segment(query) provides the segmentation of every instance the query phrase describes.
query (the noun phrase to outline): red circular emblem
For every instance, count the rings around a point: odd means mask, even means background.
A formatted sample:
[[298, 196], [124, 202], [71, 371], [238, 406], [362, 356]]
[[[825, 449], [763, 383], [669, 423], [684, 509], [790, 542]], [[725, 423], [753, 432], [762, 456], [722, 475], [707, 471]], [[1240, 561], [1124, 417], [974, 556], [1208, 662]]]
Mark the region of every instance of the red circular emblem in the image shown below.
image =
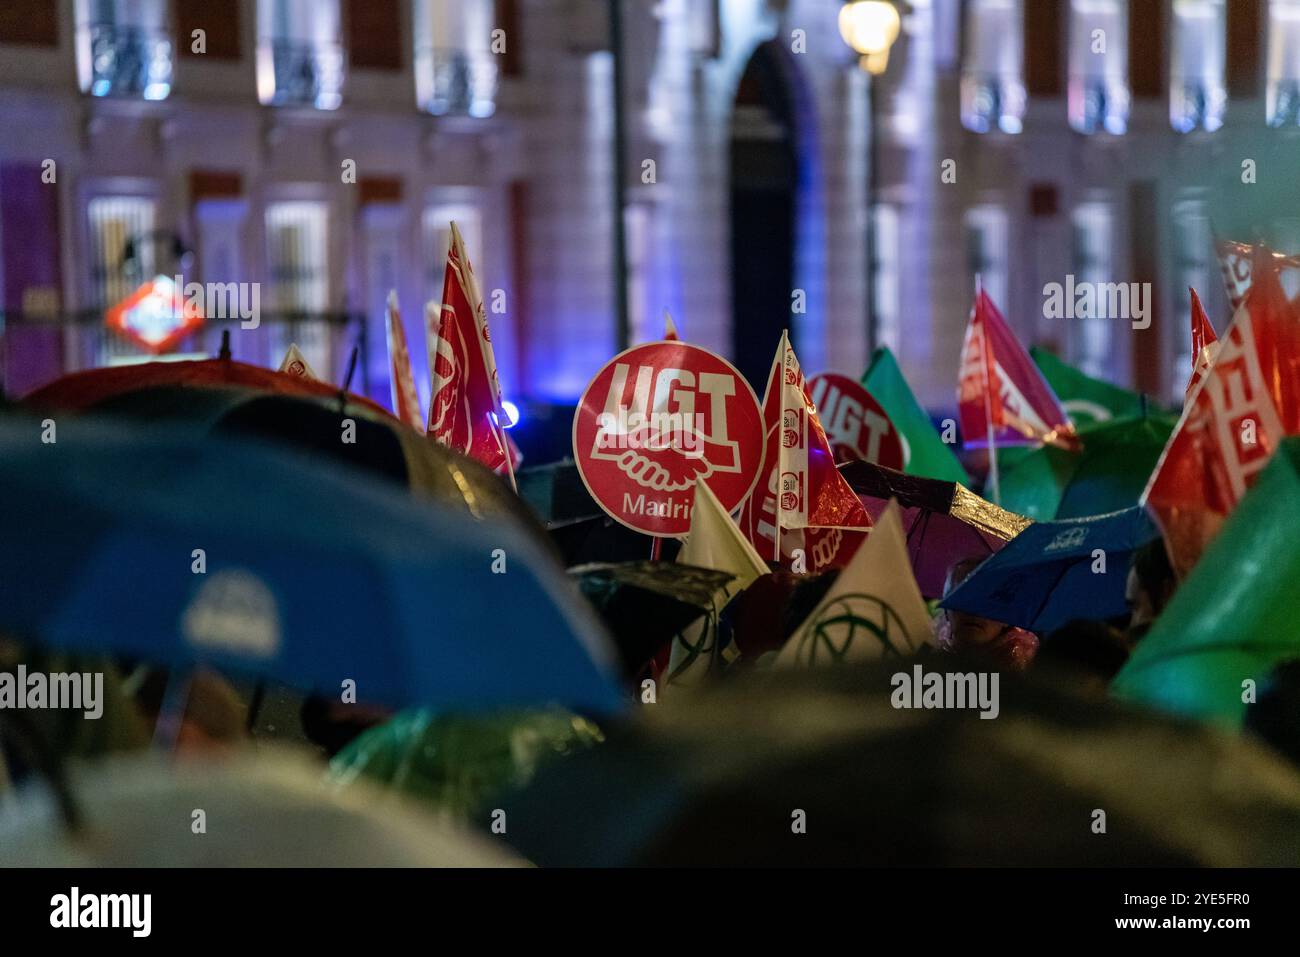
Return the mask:
[[612, 518], [638, 531], [657, 537], [675, 537], [688, 533], [696, 479], [703, 478], [725, 509], [732, 512], [748, 495], [758, 478], [764, 435], [760, 405], [751, 386], [730, 363], [708, 350], [680, 341], [662, 341], [636, 346], [611, 359], [589, 383], [576, 410], [573, 427], [574, 456], [582, 479], [595, 500]]
[[808, 390], [837, 462], [859, 459], [900, 471], [905, 465], [903, 446], [898, 432], [882, 407], [858, 382], [840, 374], [822, 373], [808, 380]]

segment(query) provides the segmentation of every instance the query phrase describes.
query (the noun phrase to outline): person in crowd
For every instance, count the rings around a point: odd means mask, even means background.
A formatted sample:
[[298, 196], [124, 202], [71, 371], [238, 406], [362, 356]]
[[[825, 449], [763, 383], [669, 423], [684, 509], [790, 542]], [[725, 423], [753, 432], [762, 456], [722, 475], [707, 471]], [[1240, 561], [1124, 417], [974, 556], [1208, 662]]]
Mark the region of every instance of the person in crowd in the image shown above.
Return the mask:
[[[1038, 637], [1024, 629], [952, 609], [941, 609], [936, 622], [936, 637], [938, 645], [942, 650], [994, 662], [1000, 667], [1019, 672], [1025, 671], [1033, 660], [1040, 644]], [[960, 560], [950, 567], [945, 584], [945, 597], [970, 576], [983, 560], [972, 558]]]
[[1071, 622], [1046, 635], [1035, 659], [1035, 667], [1046, 666], [1068, 675], [1075, 686], [1099, 695], [1106, 695], [1109, 684], [1128, 659], [1125, 633], [1103, 622], [1079, 619]]
[[1254, 734], [1296, 765], [1300, 767], [1300, 659], [1284, 662], [1276, 667], [1262, 684], [1256, 702], [1247, 706], [1244, 722], [1245, 729]]
[[1127, 638], [1130, 648], [1145, 635], [1172, 597], [1177, 587], [1177, 580], [1173, 571], [1163, 539], [1158, 538], [1136, 550], [1126, 584], [1126, 597], [1132, 609]]

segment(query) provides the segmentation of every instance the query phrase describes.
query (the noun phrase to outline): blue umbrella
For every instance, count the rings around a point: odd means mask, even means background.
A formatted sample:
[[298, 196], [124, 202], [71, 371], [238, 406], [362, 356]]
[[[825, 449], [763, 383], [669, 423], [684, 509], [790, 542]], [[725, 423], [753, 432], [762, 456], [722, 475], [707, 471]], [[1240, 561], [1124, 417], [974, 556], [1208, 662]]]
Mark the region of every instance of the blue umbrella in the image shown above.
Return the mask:
[[1076, 619], [1104, 619], [1127, 613], [1125, 586], [1133, 551], [1159, 535], [1143, 507], [1134, 507], [1106, 514], [1030, 525], [980, 566], [943, 601], [940, 606], [1045, 634]]
[[505, 516], [484, 522], [413, 498], [347, 466], [332, 466], [256, 442], [191, 437], [161, 428], [60, 419], [52, 444], [45, 443], [39, 420], [0, 418], [0, 529], [0, 631], [50, 647], [127, 656], [180, 668], [199, 662], [337, 696], [355, 682], [356, 699], [400, 706], [427, 705], [460, 710], [557, 703], [598, 712], [621, 708], [613, 649], [593, 613], [551, 557]]

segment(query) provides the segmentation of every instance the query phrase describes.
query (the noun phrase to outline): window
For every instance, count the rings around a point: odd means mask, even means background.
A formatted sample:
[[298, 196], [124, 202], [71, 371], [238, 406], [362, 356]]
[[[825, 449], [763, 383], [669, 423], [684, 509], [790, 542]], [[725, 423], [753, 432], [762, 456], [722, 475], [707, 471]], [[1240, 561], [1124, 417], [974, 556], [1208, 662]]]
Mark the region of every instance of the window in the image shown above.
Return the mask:
[[[418, 102], [421, 108], [436, 115], [452, 114], [483, 118], [493, 115], [498, 81], [498, 61], [492, 47], [492, 35], [495, 28], [495, 5], [493, 0], [416, 0], [414, 11], [415, 70]], [[504, 43], [518, 43], [518, 37], [504, 36]]]
[[871, 312], [875, 319], [876, 347], [885, 346], [898, 353], [901, 342], [901, 248], [898, 206], [878, 203], [873, 207], [871, 216], [872, 232], [871, 266], [872, 280], [872, 297]]
[[1126, 131], [1129, 107], [1127, 40], [1128, 0], [1071, 0], [1069, 34], [1069, 78], [1067, 95], [1070, 126], [1078, 132], [1088, 134], [1099, 132], [1122, 134]]
[[[124, 300], [161, 269], [167, 269], [175, 264], [157, 262], [158, 245], [149, 238], [156, 224], [156, 204], [154, 198], [141, 196], [97, 196], [88, 201], [87, 212], [91, 271], [88, 304], [93, 309], [106, 310]], [[115, 334], [106, 332], [101, 336], [85, 341], [83, 357], [93, 365], [113, 365], [128, 357], [138, 356], [141, 350]], [[134, 252], [128, 261], [128, 243]]]
[[422, 232], [424, 239], [424, 261], [427, 271], [425, 285], [427, 301], [441, 302], [447, 258], [450, 245], [450, 224], [454, 221], [460, 231], [476, 277], [482, 284], [482, 213], [478, 207], [468, 202], [456, 203], [442, 203], [426, 206], [422, 216]]
[[171, 90], [173, 62], [173, 46], [167, 16], [166, 0], [78, 0], [76, 38], [78, 77], [81, 90], [94, 96], [134, 97], [154, 101], [165, 99]]
[[281, 356], [291, 342], [296, 342], [311, 366], [323, 375], [329, 375], [334, 366], [328, 324], [318, 316], [329, 308], [328, 244], [328, 210], [323, 202], [294, 200], [271, 203], [266, 210], [269, 290], [262, 303], [278, 321], [273, 324], [271, 355]]
[[1002, 311], [1008, 310], [1009, 283], [1007, 257], [1009, 225], [1007, 213], [1001, 205], [989, 203], [975, 206], [968, 210], [965, 217], [968, 287], [973, 292], [977, 276], [984, 290]]
[[257, 77], [259, 101], [266, 105], [297, 105], [332, 111], [341, 105], [345, 69], [343, 48], [340, 37], [340, 0], [260, 0], [258, 7]]
[[1225, 45], [1226, 29], [1224, 0], [1174, 0], [1171, 43], [1170, 106], [1171, 125], [1179, 132], [1186, 133], [1198, 128], [1213, 131], [1222, 126], [1227, 100], [1225, 85]]
[[[1091, 283], [1095, 290], [1112, 281], [1113, 265], [1114, 226], [1111, 208], [1106, 202], [1088, 202], [1076, 207], [1073, 217], [1073, 269], [1076, 287], [1081, 283]], [[1076, 365], [1088, 375], [1108, 380], [1113, 379], [1112, 331], [1116, 324], [1114, 317], [1075, 318], [1071, 352]]]
[[1023, 54], [1023, 12], [1020, 0], [973, 0], [966, 8], [965, 50], [961, 76], [961, 112], [963, 125], [972, 132], [985, 133], [996, 130], [1011, 134], [1021, 133], [1025, 106], [1025, 89], [1022, 76]]
[[1197, 197], [1177, 201], [1173, 207], [1174, 245], [1174, 300], [1176, 312], [1168, 366], [1169, 400], [1181, 402], [1190, 371], [1191, 341], [1191, 302], [1189, 288], [1196, 290], [1213, 323], [1218, 317], [1212, 313], [1217, 299], [1216, 287], [1222, 283], [1217, 264], [1211, 261], [1212, 235], [1206, 201]]
[[1272, 127], [1300, 126], [1300, 0], [1270, 0], [1269, 7], [1266, 109], [1267, 124]]

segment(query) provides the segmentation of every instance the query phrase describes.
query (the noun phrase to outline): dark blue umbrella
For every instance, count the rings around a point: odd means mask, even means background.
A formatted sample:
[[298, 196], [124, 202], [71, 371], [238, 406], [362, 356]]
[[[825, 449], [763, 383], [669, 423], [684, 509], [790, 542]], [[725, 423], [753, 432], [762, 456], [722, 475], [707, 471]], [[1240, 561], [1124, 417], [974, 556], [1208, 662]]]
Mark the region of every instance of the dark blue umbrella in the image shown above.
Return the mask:
[[1104, 619], [1124, 614], [1129, 610], [1124, 591], [1133, 551], [1159, 535], [1143, 507], [1134, 507], [1104, 515], [1032, 524], [981, 565], [942, 602], [941, 606], [1045, 634], [1076, 619]]
[[481, 521], [413, 498], [363, 473], [257, 443], [188, 436], [162, 428], [60, 419], [53, 443], [44, 443], [39, 419], [0, 418], [0, 631], [45, 646], [129, 656], [180, 668], [200, 662], [338, 696], [352, 680], [358, 700], [463, 709], [554, 703], [605, 712], [621, 707], [612, 648], [594, 615], [551, 556], [504, 515]]

